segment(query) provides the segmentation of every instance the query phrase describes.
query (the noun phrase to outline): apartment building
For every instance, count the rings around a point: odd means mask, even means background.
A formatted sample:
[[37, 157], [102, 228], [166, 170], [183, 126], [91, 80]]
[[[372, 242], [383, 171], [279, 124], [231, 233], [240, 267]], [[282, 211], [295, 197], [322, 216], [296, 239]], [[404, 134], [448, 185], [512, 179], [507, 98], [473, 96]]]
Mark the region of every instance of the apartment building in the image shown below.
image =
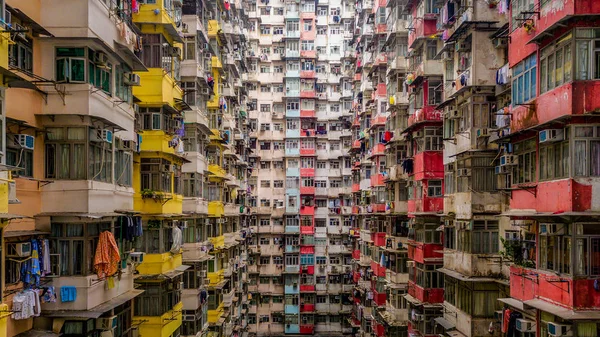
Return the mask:
[[573, 1], [557, 7], [557, 2], [521, 1], [512, 3], [511, 11], [507, 13], [509, 24], [502, 36], [508, 37], [508, 65], [511, 75], [512, 105], [508, 106], [503, 116], [507, 116], [497, 143], [501, 149], [497, 169], [502, 187], [511, 189], [510, 209], [504, 213], [518, 231], [510, 252], [514, 262], [510, 267], [510, 296], [499, 300], [511, 311], [503, 311], [497, 316], [508, 315], [516, 318], [516, 329], [527, 334], [562, 336], [585, 336], [598, 330], [598, 294], [596, 290], [598, 269], [596, 238], [593, 228], [597, 223], [598, 203], [594, 201], [598, 184], [597, 150], [598, 133], [597, 98], [587, 95], [597, 84], [597, 62], [589, 58], [596, 35], [600, 10], [597, 3]]
[[252, 296], [248, 312], [249, 334], [261, 336], [299, 334], [331, 336], [351, 333], [347, 320], [351, 307], [351, 245], [349, 237], [351, 225], [351, 163], [347, 153], [351, 137], [347, 121], [351, 105], [351, 77], [347, 75], [352, 65], [346, 57], [352, 33], [354, 5], [340, 1], [283, 1], [277, 2], [261, 1], [248, 4], [248, 30], [250, 52], [248, 81], [250, 137], [253, 170], [249, 184], [253, 194], [250, 223], [254, 234], [249, 243], [251, 256], [248, 261], [249, 292]]
[[[4, 176], [7, 208], [3, 213], [3, 267], [2, 288], [4, 313], [0, 323], [3, 336], [140, 336], [231, 336], [246, 322], [242, 307], [245, 300], [245, 238], [249, 236], [246, 212], [248, 163], [245, 94], [239, 74], [246, 69], [242, 4], [193, 1], [79, 1], [43, 1], [10, 2], [2, 9], [7, 61], [2, 77], [9, 88], [5, 94], [6, 124], [6, 168], [14, 171], [14, 180]], [[98, 253], [101, 247], [112, 249], [110, 274], [101, 272]], [[20, 309], [22, 296], [39, 295], [41, 304], [28, 300], [26, 309]]]

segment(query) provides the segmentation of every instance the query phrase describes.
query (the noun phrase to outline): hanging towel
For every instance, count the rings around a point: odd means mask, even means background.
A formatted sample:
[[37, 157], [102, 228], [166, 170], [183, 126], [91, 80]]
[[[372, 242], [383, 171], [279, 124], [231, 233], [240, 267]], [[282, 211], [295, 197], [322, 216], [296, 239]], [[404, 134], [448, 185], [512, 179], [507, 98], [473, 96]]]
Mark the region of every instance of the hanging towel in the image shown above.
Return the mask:
[[120, 256], [119, 249], [112, 233], [108, 231], [103, 231], [100, 235], [94, 259], [94, 268], [99, 278], [102, 278], [114, 275], [118, 270], [120, 263]]
[[75, 287], [73, 286], [62, 286], [60, 290], [61, 301], [64, 302], [73, 302], [76, 300], [77, 292]]
[[56, 301], [56, 294], [54, 286], [50, 286], [46, 288], [45, 291], [42, 296], [42, 303], [55, 303]]
[[182, 233], [181, 228], [180, 230], [178, 226], [173, 226], [172, 232], [173, 242], [170, 251], [171, 253], [175, 254], [179, 253], [182, 245]]

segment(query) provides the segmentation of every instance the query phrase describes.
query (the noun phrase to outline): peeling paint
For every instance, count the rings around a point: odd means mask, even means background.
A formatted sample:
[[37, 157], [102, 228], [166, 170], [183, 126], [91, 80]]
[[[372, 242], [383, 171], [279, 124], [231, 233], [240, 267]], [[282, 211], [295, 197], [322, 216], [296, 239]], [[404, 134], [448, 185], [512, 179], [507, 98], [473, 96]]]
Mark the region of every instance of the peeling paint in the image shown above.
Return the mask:
[[542, 6], [541, 13], [541, 17], [545, 17], [550, 14], [554, 14], [563, 10], [565, 7], [566, 0], [553, 0], [548, 3]]

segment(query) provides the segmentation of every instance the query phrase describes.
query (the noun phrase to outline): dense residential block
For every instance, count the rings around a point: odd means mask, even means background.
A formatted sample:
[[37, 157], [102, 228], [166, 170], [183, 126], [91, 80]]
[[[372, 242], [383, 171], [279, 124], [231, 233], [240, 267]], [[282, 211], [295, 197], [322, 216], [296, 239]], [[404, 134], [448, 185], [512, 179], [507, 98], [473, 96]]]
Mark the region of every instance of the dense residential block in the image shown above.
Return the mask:
[[368, 337], [597, 336], [600, 330], [600, 235], [598, 231], [600, 171], [600, 105], [597, 96], [600, 73], [600, 3], [577, 0], [222, 0], [0, 0], [0, 221], [2, 273], [0, 279], [0, 336], [41, 337], [222, 337], [337, 336]]

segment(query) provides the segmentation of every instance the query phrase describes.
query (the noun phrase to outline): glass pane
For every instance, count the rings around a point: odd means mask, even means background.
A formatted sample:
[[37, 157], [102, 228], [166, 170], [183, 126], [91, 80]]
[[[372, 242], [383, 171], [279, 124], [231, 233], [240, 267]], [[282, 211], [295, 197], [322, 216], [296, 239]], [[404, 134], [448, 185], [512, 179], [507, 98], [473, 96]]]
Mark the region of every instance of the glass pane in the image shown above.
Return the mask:
[[84, 82], [85, 80], [85, 76], [86, 60], [84, 59], [71, 59], [70, 62], [70, 68], [71, 72], [70, 75], [70, 79], [71, 81], [80, 82]]

